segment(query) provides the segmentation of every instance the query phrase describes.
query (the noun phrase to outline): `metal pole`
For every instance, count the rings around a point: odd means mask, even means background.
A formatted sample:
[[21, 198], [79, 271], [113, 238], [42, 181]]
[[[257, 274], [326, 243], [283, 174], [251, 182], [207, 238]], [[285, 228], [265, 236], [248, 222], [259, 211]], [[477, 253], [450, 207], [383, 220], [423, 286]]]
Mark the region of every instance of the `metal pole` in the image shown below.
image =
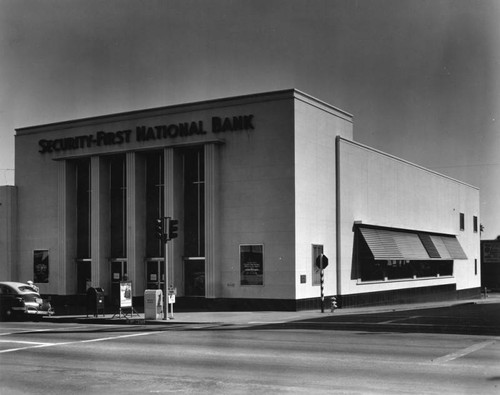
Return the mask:
[[164, 319], [168, 321], [168, 284], [169, 280], [168, 269], [168, 241], [165, 240], [164, 257], [165, 273], [165, 277], [164, 304]]
[[323, 253], [320, 257], [320, 279], [321, 299], [321, 312], [324, 313], [324, 278], [323, 259]]

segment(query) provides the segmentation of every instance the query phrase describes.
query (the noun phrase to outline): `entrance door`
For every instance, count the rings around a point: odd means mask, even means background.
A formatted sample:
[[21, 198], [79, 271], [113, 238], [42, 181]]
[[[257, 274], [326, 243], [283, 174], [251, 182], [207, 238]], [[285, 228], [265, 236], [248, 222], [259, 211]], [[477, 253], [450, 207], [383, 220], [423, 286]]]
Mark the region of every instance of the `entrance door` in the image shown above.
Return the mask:
[[162, 289], [164, 292], [165, 282], [165, 264], [163, 260], [147, 260], [146, 263], [146, 289]]
[[190, 258], [184, 260], [184, 276], [185, 296], [198, 296], [205, 297], [205, 258]]
[[80, 294], [85, 294], [90, 286], [91, 282], [91, 259], [83, 259], [81, 260], [77, 260], [77, 292]]
[[127, 262], [124, 260], [112, 260], [111, 263], [111, 299], [112, 305], [116, 306], [120, 306], [120, 281], [127, 279]]

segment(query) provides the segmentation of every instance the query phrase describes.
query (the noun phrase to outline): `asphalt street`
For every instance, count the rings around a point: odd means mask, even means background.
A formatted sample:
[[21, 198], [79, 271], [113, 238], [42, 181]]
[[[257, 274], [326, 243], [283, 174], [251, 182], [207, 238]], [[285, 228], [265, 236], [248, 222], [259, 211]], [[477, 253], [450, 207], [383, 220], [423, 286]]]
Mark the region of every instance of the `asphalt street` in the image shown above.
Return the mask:
[[[491, 330], [498, 323], [500, 303], [468, 303], [442, 307], [353, 314], [323, 314], [316, 312], [292, 313], [227, 313], [215, 315], [187, 313], [181, 318], [152, 324], [134, 320], [107, 321], [107, 323], [50, 321], [0, 323], [0, 378], [2, 394], [98, 394], [148, 393], [225, 394], [313, 393], [336, 394], [498, 394], [500, 382], [500, 337]], [[472, 324], [476, 328], [467, 333], [461, 329]], [[432, 331], [421, 329], [433, 327]]]

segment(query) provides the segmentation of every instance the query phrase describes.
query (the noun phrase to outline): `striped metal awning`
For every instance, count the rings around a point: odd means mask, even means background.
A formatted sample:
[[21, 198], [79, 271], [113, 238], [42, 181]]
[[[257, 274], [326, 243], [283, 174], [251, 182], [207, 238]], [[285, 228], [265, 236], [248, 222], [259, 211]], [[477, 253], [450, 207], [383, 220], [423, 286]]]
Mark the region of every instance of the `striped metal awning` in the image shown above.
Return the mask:
[[399, 231], [380, 228], [362, 227], [358, 227], [361, 233], [373, 255], [375, 260], [443, 260], [468, 259], [460, 244], [456, 236], [440, 235], [434, 235], [426, 233], [414, 231]]

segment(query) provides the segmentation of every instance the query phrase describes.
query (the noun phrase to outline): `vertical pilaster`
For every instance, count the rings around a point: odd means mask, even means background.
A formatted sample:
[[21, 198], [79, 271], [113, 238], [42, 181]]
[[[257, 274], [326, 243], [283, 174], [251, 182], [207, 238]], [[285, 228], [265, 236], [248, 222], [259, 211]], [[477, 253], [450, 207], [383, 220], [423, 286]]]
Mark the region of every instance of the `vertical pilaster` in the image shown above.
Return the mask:
[[76, 207], [76, 187], [75, 183], [76, 175], [76, 171], [75, 167], [71, 162], [65, 161], [58, 161], [58, 245], [57, 249], [58, 269], [57, 280], [58, 293], [63, 295], [76, 293], [76, 226], [77, 219], [75, 207]]
[[58, 269], [57, 273], [58, 277], [57, 280], [58, 294], [67, 295], [67, 265], [71, 263], [68, 262], [67, 245], [68, 241], [67, 236], [67, 161], [59, 161], [58, 164]]
[[[174, 157], [175, 153], [173, 148], [164, 148], [164, 172], [165, 176], [164, 205], [164, 216], [175, 218], [175, 207], [174, 202], [175, 198], [174, 193], [174, 180], [175, 176], [174, 169]], [[174, 268], [175, 246], [176, 240], [170, 241], [167, 249], [168, 271], [168, 286], [174, 283]]]
[[206, 144], [204, 147], [205, 169], [205, 270], [206, 298], [217, 298], [217, 291], [220, 285], [219, 250], [217, 243], [218, 237], [218, 220], [219, 215], [218, 208], [218, 171], [217, 148], [216, 144]]
[[145, 253], [145, 235], [146, 231], [145, 226], [145, 189], [144, 166], [144, 160], [135, 152], [126, 153], [126, 194], [127, 216], [127, 249], [126, 253], [129, 279], [134, 283], [133, 290], [135, 296], [143, 295], [144, 291], [144, 264], [143, 260]]
[[136, 224], [137, 220], [136, 213], [136, 203], [137, 199], [136, 192], [136, 176], [135, 172], [136, 168], [136, 155], [133, 151], [126, 153], [126, 232], [126, 247], [127, 269], [128, 279], [135, 284], [137, 283], [136, 272], [137, 260], [136, 251], [137, 253], [136, 243], [137, 233]]
[[109, 184], [109, 172], [104, 159], [98, 156], [93, 156], [91, 159], [91, 261], [91, 279], [93, 287], [103, 287], [108, 295], [110, 288], [110, 269], [108, 260], [110, 251], [110, 214], [109, 203], [110, 199]]

